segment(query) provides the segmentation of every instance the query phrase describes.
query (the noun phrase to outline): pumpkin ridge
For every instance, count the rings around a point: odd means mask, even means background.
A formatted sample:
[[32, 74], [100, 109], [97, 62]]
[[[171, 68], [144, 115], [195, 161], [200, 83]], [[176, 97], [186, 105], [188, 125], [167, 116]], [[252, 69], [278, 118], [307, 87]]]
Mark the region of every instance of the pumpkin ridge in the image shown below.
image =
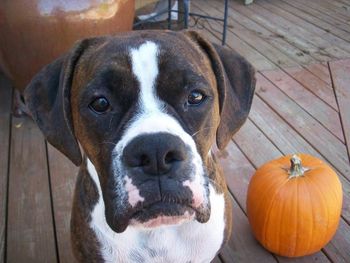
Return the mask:
[[[340, 199], [338, 199], [338, 197], [339, 195], [333, 190], [332, 192], [334, 196], [334, 200], [338, 201], [336, 202], [341, 202], [342, 204], [342, 194]], [[322, 172], [318, 170], [324, 169], [326, 168], [322, 167], [319, 166], [317, 167], [312, 168], [315, 170], [317, 169], [317, 171], [321, 173]], [[335, 177], [337, 181], [337, 183], [341, 185], [341, 182], [339, 178], [337, 177]], [[331, 169], [327, 168], [329, 170], [328, 173], [332, 173], [332, 172], [336, 174], [336, 172]], [[332, 189], [335, 187], [331, 187]], [[342, 189], [342, 186], [341, 187]]]
[[[282, 198], [281, 202], [283, 205], [280, 212], [281, 216], [279, 223], [279, 232], [275, 231], [278, 233], [278, 245], [276, 246], [276, 250], [277, 251], [273, 252], [279, 254], [281, 250], [284, 251], [285, 251], [285, 244], [280, 242], [281, 236], [283, 240], [283, 235], [284, 235], [286, 230], [285, 226], [286, 222], [285, 221], [285, 217], [282, 215], [285, 213], [284, 210], [287, 206], [287, 211], [290, 211], [291, 204], [287, 201], [293, 200], [292, 198], [285, 200]], [[291, 189], [291, 185], [287, 185], [285, 188], [280, 190], [279, 193], [282, 191], [283, 192], [288, 196], [292, 195], [295, 191], [296, 190]], [[288, 184], [291, 184], [291, 183], [288, 178]], [[277, 210], [276, 206], [275, 209]], [[295, 250], [295, 245], [294, 248]]]
[[267, 224], [269, 220], [273, 205], [276, 201], [275, 197], [288, 182], [288, 178], [287, 180], [285, 180], [281, 186], [277, 189], [272, 197], [272, 201], [273, 200], [269, 206], [268, 211], [265, 218], [263, 226], [264, 231], [264, 235], [263, 233], [262, 238], [265, 244], [267, 240]]
[[[310, 190], [308, 186], [306, 185], [305, 187], [307, 190], [309, 198], [309, 204], [311, 207], [311, 212], [312, 218], [315, 218], [314, 207], [313, 209], [312, 200], [312, 193], [311, 195]], [[312, 243], [313, 239], [313, 235], [311, 235], [311, 240], [309, 240], [307, 250], [305, 251], [310, 251], [310, 247], [313, 242]], [[314, 232], [314, 224], [313, 220], [311, 220], [312, 228], [311, 234], [312, 233]], [[307, 178], [307, 181], [311, 180], [306, 176], [304, 177]]]
[[[265, 201], [266, 197], [264, 196], [269, 196], [269, 192], [273, 190], [275, 188], [274, 186], [270, 184], [266, 184], [260, 196], [259, 200], [257, 200], [256, 205], [257, 208], [261, 207], [259, 206], [264, 206]], [[264, 176], [263, 173], [257, 173], [256, 179], [255, 180], [259, 182], [261, 181]], [[284, 180], [276, 183], [276, 185], [279, 187], [283, 187], [283, 185], [287, 182], [286, 179], [282, 179]], [[259, 231], [257, 235], [258, 237], [259, 235], [262, 241], [264, 240], [264, 233], [263, 231]], [[261, 229], [263, 230], [265, 225], [265, 221], [262, 225]], [[275, 172], [280, 172], [280, 170], [276, 168], [273, 169], [277, 171]], [[273, 174], [272, 171], [269, 175]], [[249, 193], [249, 189], [248, 187], [248, 191]], [[269, 166], [268, 168], [270, 169]]]
[[[286, 206], [284, 201], [283, 203], [282, 201], [283, 205], [281, 209], [281, 215], [279, 219], [279, 232], [281, 227], [281, 225], [283, 220], [283, 216], [282, 216], [284, 212], [285, 206]], [[281, 247], [281, 244], [280, 239], [281, 235], [278, 234], [278, 244], [277, 248], [278, 250], [276, 251], [280, 251]]]
[[[299, 221], [300, 223], [299, 218], [299, 186], [300, 180], [296, 180], [296, 197], [294, 197], [294, 200], [296, 200], [296, 235], [294, 247], [294, 252], [293, 254], [295, 255], [297, 251], [298, 247], [297, 247], [300, 234], [299, 231], [299, 226], [300, 228]], [[296, 178], [294, 179], [298, 179], [300, 178]]]
[[[308, 181], [312, 183], [310, 184], [313, 185], [315, 190], [318, 192], [319, 196], [322, 200], [322, 203], [325, 204], [326, 204], [327, 218], [327, 224], [326, 231], [323, 232], [327, 233], [328, 232], [330, 220], [329, 219], [329, 210], [328, 203], [325, 199], [325, 197], [324, 197], [322, 192], [319, 187], [314, 181], [311, 177], [312, 176], [309, 176]], [[328, 239], [327, 244], [329, 241]], [[322, 206], [325, 207], [325, 205]]]

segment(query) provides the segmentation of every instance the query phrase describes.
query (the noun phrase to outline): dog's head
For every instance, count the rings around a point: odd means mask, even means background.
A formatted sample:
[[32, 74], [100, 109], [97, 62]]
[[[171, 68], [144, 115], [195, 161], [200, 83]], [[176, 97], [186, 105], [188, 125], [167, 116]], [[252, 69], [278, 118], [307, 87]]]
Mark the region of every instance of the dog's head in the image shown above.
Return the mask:
[[104, 37], [82, 40], [67, 54], [42, 69], [25, 90], [25, 100], [35, 120], [49, 142], [57, 148], [78, 166], [82, 160], [79, 144], [96, 169], [103, 197], [107, 222], [114, 231], [121, 232], [129, 225], [154, 227], [165, 224], [177, 224], [188, 220], [207, 221], [210, 215], [209, 186], [211, 171], [207, 166], [211, 148], [215, 142], [220, 149], [224, 148], [235, 132], [246, 119], [250, 108], [255, 84], [254, 71], [249, 63], [233, 51], [219, 46], [214, 46], [193, 31], [178, 32], [162, 31], [138, 31], [111, 37]]

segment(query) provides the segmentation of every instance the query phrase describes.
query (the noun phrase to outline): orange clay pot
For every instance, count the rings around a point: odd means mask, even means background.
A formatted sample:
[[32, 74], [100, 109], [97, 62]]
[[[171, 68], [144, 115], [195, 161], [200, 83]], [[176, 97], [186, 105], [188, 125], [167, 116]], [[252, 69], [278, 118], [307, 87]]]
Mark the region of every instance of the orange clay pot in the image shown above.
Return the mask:
[[0, 2], [0, 69], [11, 78], [15, 87], [22, 91], [31, 79], [40, 68], [52, 61], [66, 51], [79, 39], [98, 35], [113, 34], [117, 32], [131, 30], [134, 16], [134, 0], [31, 0], [10, 0]]

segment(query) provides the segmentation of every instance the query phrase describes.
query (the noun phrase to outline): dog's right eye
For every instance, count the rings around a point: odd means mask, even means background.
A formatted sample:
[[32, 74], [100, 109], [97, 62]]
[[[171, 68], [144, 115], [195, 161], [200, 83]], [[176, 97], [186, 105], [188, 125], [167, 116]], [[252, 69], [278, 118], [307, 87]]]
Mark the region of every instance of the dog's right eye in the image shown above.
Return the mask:
[[105, 97], [100, 97], [91, 102], [89, 106], [94, 112], [99, 113], [103, 113], [109, 110], [110, 109], [110, 105], [108, 101]]
[[201, 92], [196, 90], [194, 91], [193, 91], [189, 94], [188, 99], [188, 104], [193, 106], [201, 104], [206, 98], [206, 96]]

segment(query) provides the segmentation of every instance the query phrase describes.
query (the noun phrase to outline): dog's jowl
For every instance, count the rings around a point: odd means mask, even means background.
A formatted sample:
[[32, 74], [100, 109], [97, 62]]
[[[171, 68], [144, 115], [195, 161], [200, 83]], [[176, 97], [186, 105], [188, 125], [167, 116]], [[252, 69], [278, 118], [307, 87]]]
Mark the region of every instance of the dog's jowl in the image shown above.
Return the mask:
[[25, 91], [25, 99], [33, 117], [49, 142], [80, 167], [74, 197], [71, 223], [72, 241], [75, 255], [80, 262], [210, 262], [231, 235], [231, 203], [223, 175], [215, 160], [212, 149], [216, 146], [222, 150], [246, 119], [251, 105], [255, 84], [254, 71], [249, 63], [235, 52], [219, 46], [212, 45], [196, 32], [139, 31], [117, 35], [82, 40], [68, 53], [45, 67], [35, 77]]

